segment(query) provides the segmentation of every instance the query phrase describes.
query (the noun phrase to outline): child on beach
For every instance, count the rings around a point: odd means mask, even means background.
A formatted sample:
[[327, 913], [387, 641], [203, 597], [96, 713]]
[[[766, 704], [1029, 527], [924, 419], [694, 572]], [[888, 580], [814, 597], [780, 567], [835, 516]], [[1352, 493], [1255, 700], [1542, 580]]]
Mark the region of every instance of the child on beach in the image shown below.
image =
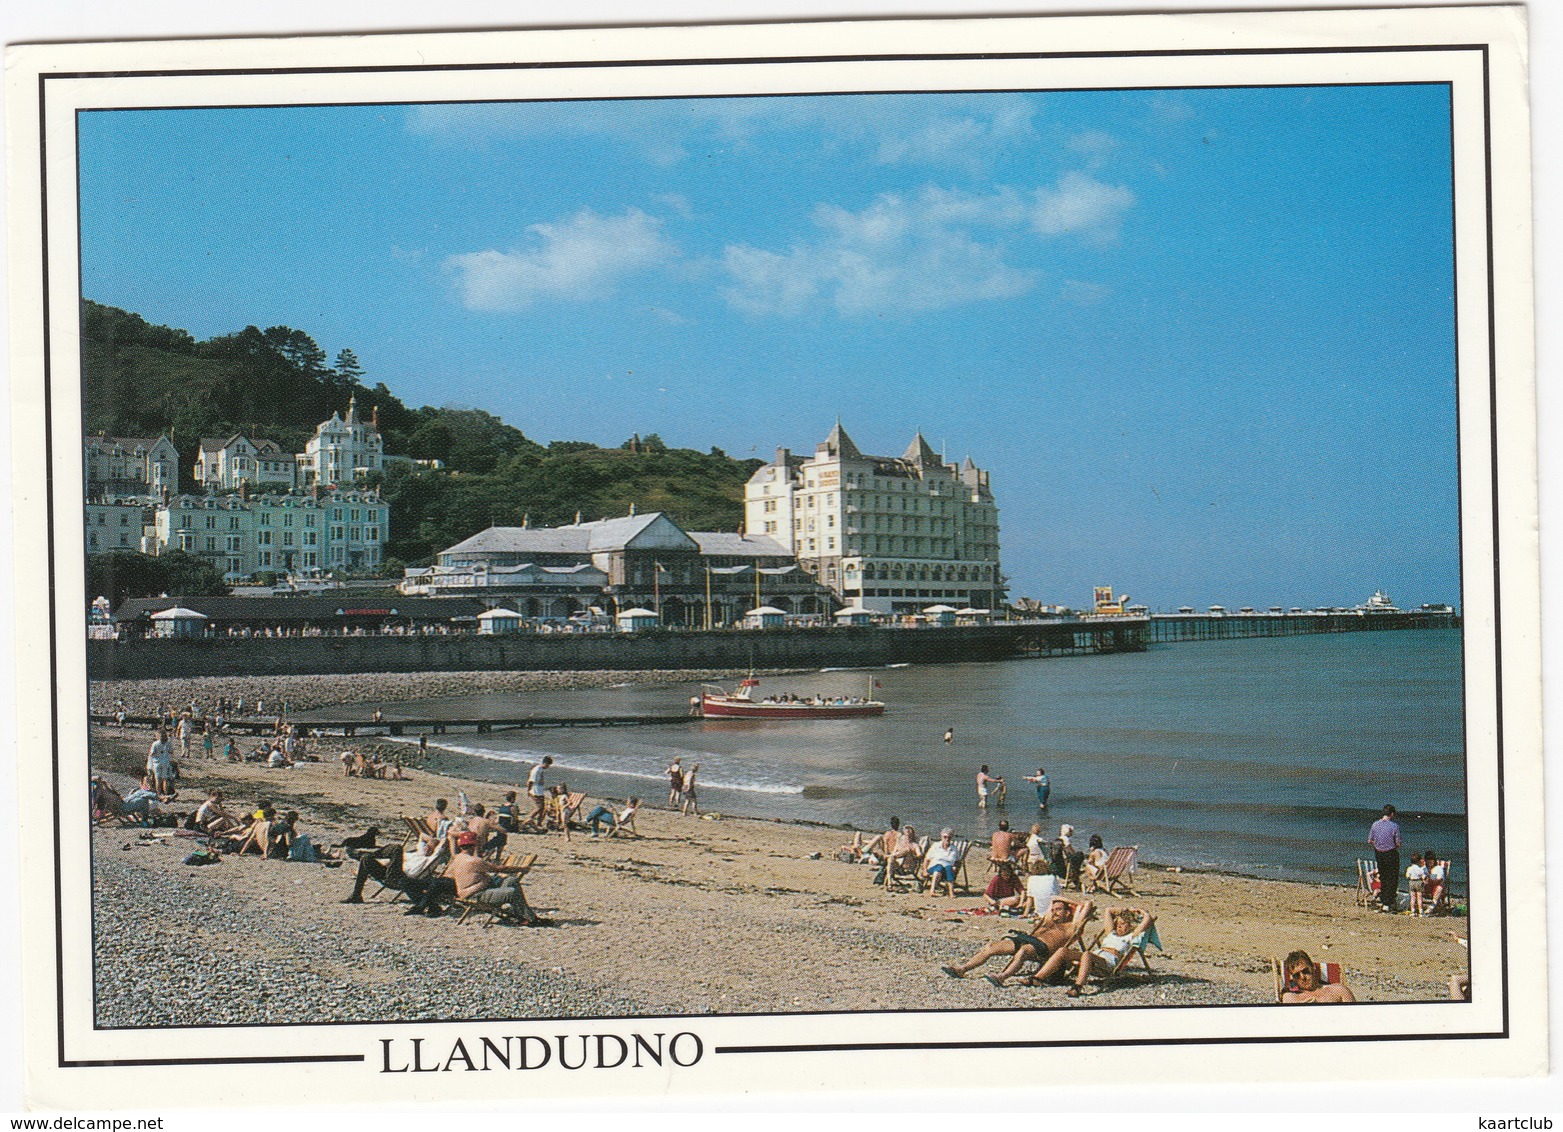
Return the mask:
[[1429, 873], [1424, 863], [1424, 854], [1418, 853], [1412, 856], [1412, 862], [1405, 872], [1410, 893], [1410, 907], [1407, 914], [1419, 917], [1424, 914], [1424, 899]]

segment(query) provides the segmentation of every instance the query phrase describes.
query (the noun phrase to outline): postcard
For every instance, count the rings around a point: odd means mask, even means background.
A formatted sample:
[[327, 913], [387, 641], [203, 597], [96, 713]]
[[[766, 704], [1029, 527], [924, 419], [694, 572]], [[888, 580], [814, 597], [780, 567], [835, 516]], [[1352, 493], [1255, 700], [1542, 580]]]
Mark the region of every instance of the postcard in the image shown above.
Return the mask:
[[1320, 1080], [1538, 1075], [1547, 1065], [1526, 35], [1520, 8], [1491, 7], [1177, 16], [1026, 17], [18, 46], [8, 52], [17, 601], [27, 1089], [33, 1107], [412, 1103], [805, 1091], [1116, 1073], [1138, 1082], [1275, 1081], [1302, 1055]]

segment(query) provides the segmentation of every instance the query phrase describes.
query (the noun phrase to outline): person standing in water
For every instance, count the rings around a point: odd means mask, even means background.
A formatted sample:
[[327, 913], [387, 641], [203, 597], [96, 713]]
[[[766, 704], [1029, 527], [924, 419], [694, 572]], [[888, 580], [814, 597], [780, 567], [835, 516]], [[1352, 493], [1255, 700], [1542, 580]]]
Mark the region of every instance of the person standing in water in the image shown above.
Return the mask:
[[1050, 793], [1050, 783], [1044, 768], [1039, 767], [1036, 776], [1025, 776], [1025, 780], [1034, 784], [1036, 789], [1038, 809], [1045, 814], [1048, 809], [1048, 800]]
[[949, 744], [953, 743], [954, 731], [953, 727], [946, 729], [943, 738], [944, 743]]
[[990, 776], [988, 764], [983, 764], [976, 776], [976, 786], [979, 802], [979, 808], [987, 809], [989, 794], [996, 789], [1002, 791], [1005, 780], [1000, 776]]

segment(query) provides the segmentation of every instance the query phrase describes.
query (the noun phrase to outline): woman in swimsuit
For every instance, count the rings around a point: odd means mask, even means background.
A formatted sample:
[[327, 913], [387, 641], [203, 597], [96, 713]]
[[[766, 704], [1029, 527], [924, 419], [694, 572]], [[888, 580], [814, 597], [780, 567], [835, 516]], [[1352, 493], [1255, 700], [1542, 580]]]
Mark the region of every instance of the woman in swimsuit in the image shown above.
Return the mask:
[[1109, 915], [1113, 931], [1102, 934], [1091, 949], [1080, 956], [1074, 984], [1067, 992], [1068, 997], [1079, 997], [1082, 988], [1093, 974], [1105, 978], [1114, 972], [1130, 949], [1134, 947], [1143, 935], [1153, 924], [1154, 918], [1149, 912], [1141, 913], [1136, 921], [1136, 910], [1126, 908], [1113, 909]]

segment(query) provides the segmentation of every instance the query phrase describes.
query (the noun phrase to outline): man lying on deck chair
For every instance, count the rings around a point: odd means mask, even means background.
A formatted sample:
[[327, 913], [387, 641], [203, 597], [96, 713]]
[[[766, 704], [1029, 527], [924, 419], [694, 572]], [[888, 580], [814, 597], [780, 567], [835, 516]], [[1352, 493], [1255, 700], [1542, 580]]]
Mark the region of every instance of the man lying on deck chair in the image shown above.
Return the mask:
[[1076, 904], [1059, 896], [1052, 900], [1043, 916], [1033, 923], [1029, 932], [1010, 931], [1005, 938], [986, 945], [970, 959], [958, 965], [941, 967], [944, 973], [958, 979], [997, 956], [1011, 956], [1010, 961], [998, 976], [985, 976], [994, 986], [1003, 986], [1006, 980], [1016, 974], [1026, 962], [1046, 963], [1054, 956], [1065, 953], [1066, 947], [1095, 911], [1091, 900]]
[[385, 888], [407, 893], [415, 902], [419, 899], [447, 857], [447, 847], [442, 840], [431, 853], [421, 841], [416, 852], [406, 856], [403, 845], [398, 844], [379, 847], [359, 857], [353, 890], [349, 897], [343, 899], [343, 903], [362, 903], [364, 885], [372, 879]]

